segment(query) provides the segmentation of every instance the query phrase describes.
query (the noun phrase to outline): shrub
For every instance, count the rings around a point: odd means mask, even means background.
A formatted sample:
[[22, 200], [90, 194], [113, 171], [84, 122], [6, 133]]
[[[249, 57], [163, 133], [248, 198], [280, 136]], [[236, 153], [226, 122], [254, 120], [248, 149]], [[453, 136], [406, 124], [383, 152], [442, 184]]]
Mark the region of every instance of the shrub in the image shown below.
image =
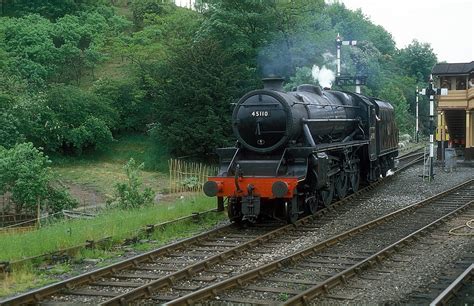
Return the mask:
[[154, 198], [154, 192], [149, 187], [142, 188], [143, 183], [140, 176], [140, 172], [144, 167], [143, 163], [138, 165], [136, 161], [132, 157], [124, 167], [128, 182], [117, 183], [115, 193], [113, 199], [106, 203], [111, 206], [117, 206], [123, 209], [127, 209], [136, 208], [151, 204]]
[[19, 212], [23, 211], [34, 212], [39, 204], [47, 210], [53, 212], [59, 211], [65, 208], [75, 207], [78, 203], [72, 199], [66, 191], [54, 188], [51, 184], [53, 176], [49, 167], [50, 161], [43, 153], [34, 147], [32, 143], [23, 143], [15, 145], [12, 149], [6, 149], [0, 146], [0, 192], [4, 194], [7, 192], [11, 193], [11, 198], [15, 205], [15, 210]]

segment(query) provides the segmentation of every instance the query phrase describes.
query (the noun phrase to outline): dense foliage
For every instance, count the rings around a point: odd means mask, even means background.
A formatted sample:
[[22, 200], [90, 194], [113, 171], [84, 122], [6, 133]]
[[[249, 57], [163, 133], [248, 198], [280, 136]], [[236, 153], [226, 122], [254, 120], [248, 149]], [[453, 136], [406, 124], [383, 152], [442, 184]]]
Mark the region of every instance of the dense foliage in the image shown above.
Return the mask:
[[[260, 86], [260, 78], [271, 75], [280, 75], [286, 78], [289, 88], [302, 82], [319, 83], [312, 76], [313, 65], [335, 70], [335, 38], [338, 33], [345, 39], [358, 40], [358, 47], [343, 47], [344, 73], [368, 75], [368, 85], [362, 89], [364, 93], [389, 100], [394, 104], [401, 132], [413, 132], [414, 88], [425, 81], [437, 58], [428, 44], [415, 41], [405, 48], [398, 50], [390, 33], [373, 23], [360, 11], [350, 11], [341, 3], [327, 4], [322, 0], [310, 1], [196, 0], [196, 10], [178, 8], [172, 1], [154, 0], [117, 0], [105, 1], [77, 0], [46, 0], [42, 1], [2, 0], [0, 30], [0, 145], [8, 149], [27, 140], [51, 153], [76, 154], [106, 148], [116, 135], [125, 131], [149, 132], [174, 155], [205, 159], [216, 147], [231, 144], [233, 139], [229, 122], [232, 104], [246, 91]], [[420, 117], [425, 118], [428, 109], [422, 105]]]
[[155, 196], [151, 188], [148, 187], [142, 188], [143, 183], [140, 176], [140, 170], [143, 170], [145, 164], [138, 164], [132, 157], [123, 168], [127, 177], [127, 181], [125, 182], [117, 183], [115, 187], [115, 193], [112, 199], [109, 200], [107, 204], [110, 206], [118, 207], [124, 209], [131, 209], [145, 206], [153, 203], [154, 197]]
[[14, 204], [16, 212], [36, 212], [38, 204], [43, 211], [54, 212], [61, 211], [62, 209], [75, 207], [78, 203], [70, 197], [69, 194], [59, 187], [53, 185], [53, 179], [51, 171], [49, 167], [50, 162], [47, 157], [30, 143], [25, 143], [17, 145], [10, 149], [5, 149], [0, 146], [0, 194], [9, 193]]

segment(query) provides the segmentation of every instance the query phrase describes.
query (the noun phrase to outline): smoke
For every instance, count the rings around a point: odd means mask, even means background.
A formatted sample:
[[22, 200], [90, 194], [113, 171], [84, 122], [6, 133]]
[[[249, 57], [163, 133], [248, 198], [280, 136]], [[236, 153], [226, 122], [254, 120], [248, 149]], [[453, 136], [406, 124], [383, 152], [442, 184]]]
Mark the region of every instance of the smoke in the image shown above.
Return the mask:
[[312, 76], [314, 80], [318, 82], [321, 87], [326, 88], [331, 88], [333, 83], [335, 80], [335, 73], [329, 69], [324, 65], [320, 69], [318, 65], [313, 65], [312, 70]]

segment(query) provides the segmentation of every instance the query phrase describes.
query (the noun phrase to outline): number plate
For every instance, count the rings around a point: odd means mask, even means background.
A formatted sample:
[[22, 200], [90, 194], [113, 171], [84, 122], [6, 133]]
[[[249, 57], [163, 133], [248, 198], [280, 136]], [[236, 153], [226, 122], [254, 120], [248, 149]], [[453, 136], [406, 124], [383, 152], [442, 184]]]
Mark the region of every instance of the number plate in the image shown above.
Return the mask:
[[264, 110], [266, 111], [252, 111], [251, 114], [253, 117], [270, 117], [270, 111]]

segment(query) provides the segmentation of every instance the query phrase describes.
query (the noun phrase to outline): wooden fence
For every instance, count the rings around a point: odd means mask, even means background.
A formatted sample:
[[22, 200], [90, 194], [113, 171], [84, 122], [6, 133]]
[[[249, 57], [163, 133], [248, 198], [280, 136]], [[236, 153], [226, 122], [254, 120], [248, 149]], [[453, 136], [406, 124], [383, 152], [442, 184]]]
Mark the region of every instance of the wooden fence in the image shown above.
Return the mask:
[[35, 225], [31, 226], [14, 227], [6, 228], [0, 228], [0, 235], [5, 234], [15, 234], [27, 232], [35, 230], [39, 228]]
[[169, 191], [171, 193], [178, 193], [190, 191], [193, 192], [198, 192], [202, 191], [202, 186], [207, 180], [208, 176], [216, 175], [218, 170], [216, 166], [211, 166], [200, 163], [188, 162], [183, 160], [175, 159], [169, 159], [170, 182]]

